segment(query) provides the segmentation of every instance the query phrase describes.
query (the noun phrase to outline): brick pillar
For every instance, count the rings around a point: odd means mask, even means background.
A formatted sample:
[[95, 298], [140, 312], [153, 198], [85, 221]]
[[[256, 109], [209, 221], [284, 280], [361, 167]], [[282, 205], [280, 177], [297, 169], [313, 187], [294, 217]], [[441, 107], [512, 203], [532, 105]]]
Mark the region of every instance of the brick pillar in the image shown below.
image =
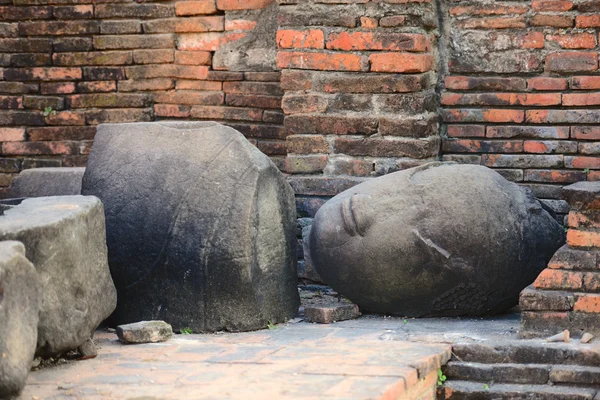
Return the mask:
[[551, 335], [566, 329], [570, 330], [572, 336], [579, 337], [584, 331], [600, 336], [600, 182], [580, 182], [563, 188], [563, 197], [569, 202], [571, 209], [568, 218], [567, 244], [557, 251], [546, 268], [538, 277], [533, 286], [524, 290], [520, 295], [521, 317], [521, 336], [526, 338]]
[[329, 1], [315, 0], [280, 0], [277, 65], [282, 69], [281, 86], [284, 93], [282, 105], [285, 115], [284, 126], [288, 134], [286, 168], [301, 203], [303, 196], [332, 196], [365, 178], [384, 174], [437, 159], [440, 140], [438, 133], [438, 100], [435, 92], [437, 59], [435, 34], [437, 27], [436, 5], [430, 0]]

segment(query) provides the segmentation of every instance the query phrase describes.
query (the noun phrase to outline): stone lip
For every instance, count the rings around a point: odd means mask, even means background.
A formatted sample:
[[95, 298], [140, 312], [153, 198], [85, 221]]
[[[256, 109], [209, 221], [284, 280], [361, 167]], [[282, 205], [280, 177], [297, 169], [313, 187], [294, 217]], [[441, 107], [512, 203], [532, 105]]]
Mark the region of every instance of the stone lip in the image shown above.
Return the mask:
[[12, 180], [10, 187], [10, 196], [15, 198], [22, 197], [33, 197], [56, 196], [77, 195], [81, 194], [82, 179], [85, 171], [85, 167], [57, 167], [55, 168], [47, 167], [45, 168], [36, 168], [24, 170]]
[[562, 189], [562, 194], [564, 198], [569, 204], [573, 210], [591, 210], [600, 209], [600, 181], [583, 181], [585, 182], [580, 182], [567, 186]]
[[17, 205], [5, 207], [0, 219], [0, 240], [19, 240], [25, 245], [28, 257], [35, 267], [40, 280], [42, 297], [38, 330], [36, 355], [44, 357], [53, 357], [78, 348], [86, 343], [100, 323], [111, 314], [116, 306], [116, 292], [108, 266], [103, 204], [95, 196], [71, 196], [42, 197], [25, 199]]
[[141, 321], [134, 323], [121, 325], [117, 326], [116, 331], [121, 342], [130, 344], [137, 343], [156, 343], [165, 341], [172, 337], [173, 333], [172, 326], [163, 321]]

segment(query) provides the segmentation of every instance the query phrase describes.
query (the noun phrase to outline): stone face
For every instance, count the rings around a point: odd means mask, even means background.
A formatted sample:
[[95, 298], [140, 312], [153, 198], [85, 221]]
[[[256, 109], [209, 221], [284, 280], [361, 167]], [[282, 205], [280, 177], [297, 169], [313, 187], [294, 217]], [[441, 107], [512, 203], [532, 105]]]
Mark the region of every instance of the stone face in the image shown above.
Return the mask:
[[172, 326], [163, 321], [141, 321], [139, 322], [117, 326], [117, 334], [120, 340], [125, 343], [153, 343], [167, 341], [173, 334]]
[[15, 198], [28, 197], [59, 196], [74, 195], [81, 195], [81, 184], [85, 168], [76, 167], [68, 168], [36, 168], [24, 170], [12, 180], [10, 188], [10, 196]]
[[18, 240], [24, 244], [29, 258], [35, 266], [40, 280], [42, 296], [36, 354], [44, 357], [55, 356], [81, 346], [90, 338], [97, 327], [116, 307], [116, 291], [108, 269], [103, 207], [99, 199], [91, 196], [58, 196], [26, 199], [16, 206], [4, 206], [4, 215], [0, 216], [0, 240]]
[[19, 394], [25, 385], [26, 379], [33, 360], [36, 347], [40, 300], [40, 290], [37, 273], [34, 267], [25, 256], [25, 248], [22, 243], [14, 241], [0, 242], [0, 398], [10, 398]]
[[92, 152], [83, 181], [83, 193], [97, 195], [105, 205], [110, 268], [119, 294], [119, 304], [110, 321], [114, 324], [161, 319], [172, 325], [175, 330], [190, 328], [196, 333], [221, 330], [240, 331], [264, 328], [269, 323], [285, 322], [296, 314], [299, 300], [296, 284], [296, 225], [294, 193], [276, 166], [253, 146], [237, 131], [213, 122], [160, 122], [156, 123], [110, 124], [99, 126]]
[[358, 185], [338, 195], [322, 206], [315, 217], [310, 238], [311, 256], [319, 274], [329, 285], [365, 310], [408, 316], [449, 316], [493, 314], [506, 310], [517, 304], [520, 290], [532, 283], [564, 241], [564, 230], [542, 207], [530, 192], [508, 181], [494, 171], [481, 166], [432, 163], [423, 166], [387, 175]]

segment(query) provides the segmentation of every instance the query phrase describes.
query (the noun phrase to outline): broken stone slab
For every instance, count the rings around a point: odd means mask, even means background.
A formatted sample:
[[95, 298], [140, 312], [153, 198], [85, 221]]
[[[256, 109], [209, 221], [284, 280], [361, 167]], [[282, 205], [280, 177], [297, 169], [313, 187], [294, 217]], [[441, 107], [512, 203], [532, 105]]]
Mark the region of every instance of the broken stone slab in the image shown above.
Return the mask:
[[296, 215], [294, 192], [276, 166], [240, 133], [233, 129], [213, 122], [156, 122], [152, 123], [108, 124], [98, 126], [93, 148], [83, 180], [83, 193], [98, 196], [105, 205], [110, 268], [119, 294], [117, 309], [108, 322], [113, 325], [159, 319], [168, 322], [177, 331], [186, 328], [199, 332], [258, 330], [270, 323], [284, 322], [297, 315], [299, 300], [297, 288]]
[[117, 326], [117, 335], [121, 342], [130, 344], [137, 343], [156, 343], [165, 341], [172, 337], [173, 333], [172, 326], [163, 321], [141, 321], [134, 323], [121, 325]]
[[563, 342], [567, 343], [570, 342], [570, 334], [569, 330], [564, 330], [564, 331], [560, 333], [547, 338], [546, 339], [547, 342]]
[[600, 181], [587, 181], [583, 182], [579, 182], [567, 186], [562, 189], [562, 196], [569, 204], [572, 210], [578, 211], [589, 210], [596, 210], [600, 209]]
[[0, 399], [9, 398], [18, 396], [25, 384], [34, 356], [36, 346], [41, 295], [38, 278], [35, 268], [25, 256], [25, 248], [22, 243], [15, 241], [2, 241], [0, 245]]
[[586, 332], [586, 333], [583, 334], [581, 339], [580, 342], [584, 344], [590, 343], [594, 337], [592, 334]]
[[491, 315], [505, 311], [517, 305], [520, 291], [533, 282], [565, 240], [565, 231], [529, 191], [507, 180], [495, 171], [482, 166], [447, 163], [431, 163], [390, 174], [361, 183], [335, 196], [321, 207], [315, 216], [310, 235], [310, 255], [319, 274], [328, 285], [364, 310], [373, 312], [413, 317], [436, 316], [472, 316]]
[[340, 305], [322, 306], [310, 306], [304, 308], [305, 315], [308, 321], [317, 323], [328, 324], [335, 322], [358, 318], [361, 315], [358, 306], [354, 304], [338, 304]]
[[12, 180], [10, 187], [10, 196], [14, 198], [54, 196], [77, 195], [81, 194], [82, 179], [85, 171], [84, 167], [57, 167], [55, 168], [34, 168], [24, 170]]
[[41, 285], [42, 298], [39, 323], [36, 355], [44, 357], [54, 357], [68, 351], [77, 349], [90, 339], [94, 331], [105, 318], [109, 316], [116, 306], [116, 291], [108, 268], [103, 205], [97, 197], [77, 195], [69, 196], [27, 198], [17, 205], [7, 206], [0, 217], [0, 240], [19, 240], [25, 245], [28, 257], [35, 266]]

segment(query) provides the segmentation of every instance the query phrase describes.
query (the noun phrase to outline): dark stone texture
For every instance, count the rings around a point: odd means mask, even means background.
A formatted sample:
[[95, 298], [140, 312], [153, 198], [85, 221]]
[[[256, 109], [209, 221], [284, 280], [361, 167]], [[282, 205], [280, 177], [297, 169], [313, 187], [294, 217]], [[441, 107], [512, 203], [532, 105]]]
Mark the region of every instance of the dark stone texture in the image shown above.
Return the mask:
[[59, 168], [37, 168], [24, 170], [12, 180], [10, 188], [10, 196], [15, 198], [28, 197], [60, 196], [81, 194], [81, 184], [85, 168], [78, 167], [68, 168], [61, 167]]
[[562, 189], [562, 194], [573, 210], [591, 210], [600, 209], [600, 181], [586, 181], [584, 182], [580, 182], [567, 186]]
[[27, 250], [27, 256], [35, 266], [40, 279], [42, 295], [36, 354], [43, 357], [57, 356], [67, 351], [76, 349], [87, 341], [99, 325], [116, 307], [116, 291], [108, 269], [103, 206], [97, 198], [89, 196], [64, 196], [25, 199], [18, 206], [5, 206], [4, 215], [0, 216], [0, 240], [17, 240], [22, 242]]
[[0, 242], [0, 398], [4, 399], [18, 396], [25, 385], [27, 376], [33, 360], [36, 346], [38, 319], [41, 295], [37, 274], [35, 268], [25, 257], [25, 248], [22, 243], [14, 241]]
[[575, 299], [573, 293], [558, 291], [554, 291], [536, 290], [532, 287], [528, 287], [521, 292], [519, 303], [521, 310], [532, 311], [541, 311], [545, 310], [560, 311], [569, 311], [572, 309]]
[[493, 314], [507, 310], [517, 304], [520, 291], [532, 282], [545, 267], [555, 251], [564, 243], [564, 230], [542, 207], [530, 192], [507, 180], [492, 170], [481, 166], [433, 163], [376, 178], [345, 191], [324, 204], [315, 216], [310, 237], [310, 254], [319, 274], [332, 288], [360, 306], [363, 310], [407, 316], [452, 316]]
[[234, 129], [211, 122], [160, 122], [100, 125], [83, 181], [83, 193], [97, 195], [105, 205], [110, 268], [119, 294], [119, 304], [109, 322], [116, 325], [145, 320], [164, 320], [176, 330], [190, 328], [196, 333], [222, 330], [237, 331], [260, 329], [268, 324], [286, 321], [296, 314], [299, 300], [296, 284], [296, 218], [293, 192], [276, 166]]

